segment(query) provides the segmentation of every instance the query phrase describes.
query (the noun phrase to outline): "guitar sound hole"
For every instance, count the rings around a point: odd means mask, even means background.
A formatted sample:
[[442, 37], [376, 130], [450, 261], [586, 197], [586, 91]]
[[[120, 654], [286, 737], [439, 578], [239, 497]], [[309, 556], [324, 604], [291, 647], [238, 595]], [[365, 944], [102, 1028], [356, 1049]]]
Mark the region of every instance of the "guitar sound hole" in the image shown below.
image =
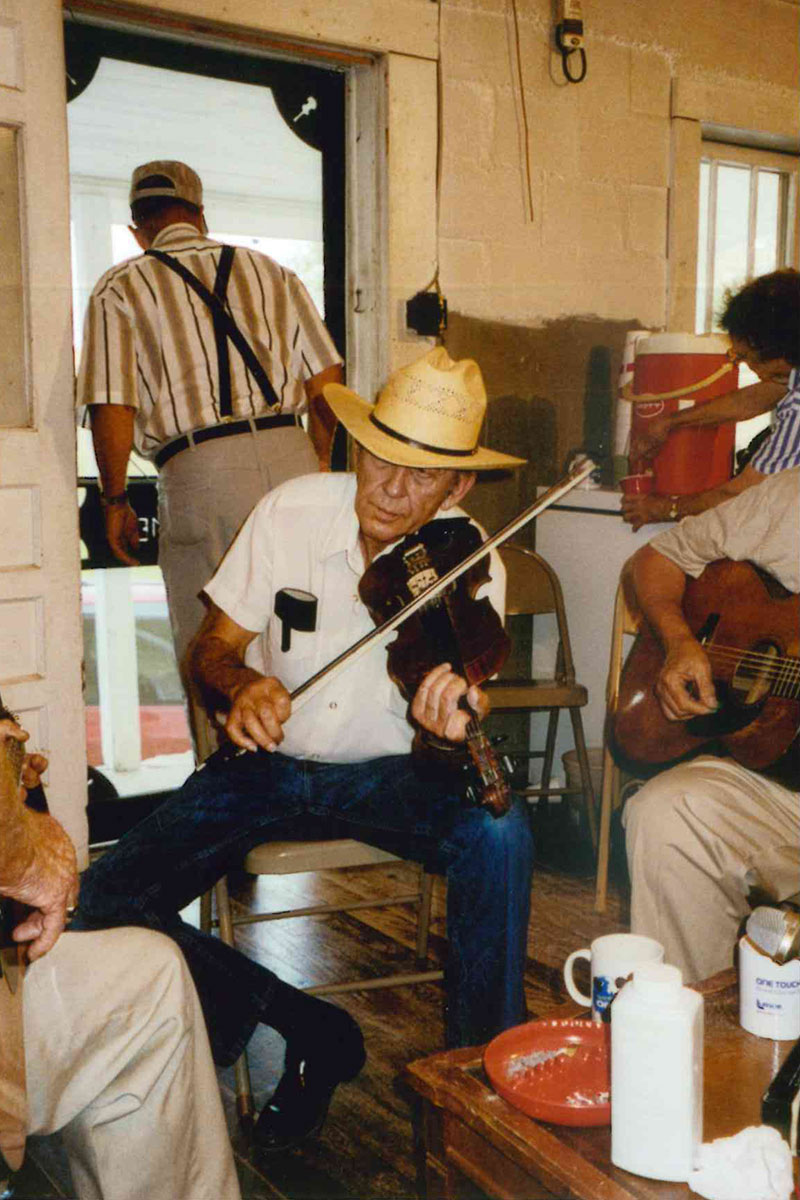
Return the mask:
[[763, 703], [771, 693], [774, 679], [775, 667], [780, 656], [780, 649], [773, 643], [765, 641], [754, 644], [741, 658], [731, 679], [730, 688], [731, 697], [737, 704], [749, 707]]
[[[745, 700], [733, 690], [732, 682], [714, 678], [714, 685], [719, 705], [715, 712], [692, 718], [687, 722], [687, 730], [695, 736], [710, 739], [723, 737], [744, 728], [757, 716], [763, 702]], [[743, 688], [743, 695], [747, 693]]]

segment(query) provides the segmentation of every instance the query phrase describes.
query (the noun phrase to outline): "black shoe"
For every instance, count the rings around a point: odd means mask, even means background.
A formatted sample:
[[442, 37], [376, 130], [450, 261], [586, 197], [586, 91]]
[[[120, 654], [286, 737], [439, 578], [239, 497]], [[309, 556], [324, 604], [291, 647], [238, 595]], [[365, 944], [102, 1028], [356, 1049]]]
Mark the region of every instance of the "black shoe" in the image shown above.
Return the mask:
[[332, 1096], [338, 1084], [352, 1080], [361, 1070], [366, 1060], [363, 1038], [356, 1022], [343, 1010], [331, 1007], [325, 1018], [309, 1036], [303, 1039], [295, 1038], [287, 1044], [284, 1072], [272, 1097], [262, 1111], [255, 1125], [253, 1136], [255, 1148], [264, 1153], [277, 1153], [292, 1149], [320, 1130], [324, 1122]]

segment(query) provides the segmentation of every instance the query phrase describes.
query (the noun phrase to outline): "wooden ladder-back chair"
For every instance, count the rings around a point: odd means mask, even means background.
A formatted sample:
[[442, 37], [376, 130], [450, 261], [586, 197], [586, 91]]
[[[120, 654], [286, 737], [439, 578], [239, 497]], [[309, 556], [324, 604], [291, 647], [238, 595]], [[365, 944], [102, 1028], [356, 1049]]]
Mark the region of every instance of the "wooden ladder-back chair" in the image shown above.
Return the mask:
[[[510, 758], [542, 758], [541, 785], [515, 789], [527, 797], [582, 794], [588, 827], [595, 850], [597, 845], [595, 802], [585, 741], [581, 711], [588, 699], [586, 688], [576, 681], [566, 614], [561, 586], [555, 571], [539, 554], [513, 543], [506, 543], [499, 551], [507, 572], [506, 599], [506, 616], [553, 614], [556, 621], [558, 641], [552, 678], [525, 677], [491, 680], [484, 685], [490, 699], [493, 712], [549, 712], [544, 750], [510, 751]], [[552, 786], [551, 779], [559, 715], [564, 708], [569, 712], [582, 787]]]
[[609, 749], [609, 730], [617, 709], [621, 673], [625, 655], [625, 636], [633, 636], [639, 631], [643, 618], [637, 607], [629, 578], [623, 573], [617, 588], [613, 613], [609, 662], [606, 692], [606, 713], [598, 854], [596, 884], [595, 910], [602, 913], [606, 910], [610, 844], [611, 820], [614, 809], [620, 805], [620, 771]]
[[[207, 932], [217, 925], [222, 941], [235, 948], [235, 929], [239, 926], [302, 916], [320, 916], [366, 909], [417, 905], [416, 946], [416, 970], [309, 986], [303, 989], [315, 995], [330, 995], [440, 981], [444, 971], [427, 966], [432, 891], [434, 874], [419, 866], [418, 885], [412, 890], [404, 890], [386, 898], [355, 899], [335, 904], [316, 904], [273, 912], [233, 915], [225, 875], [218, 881], [213, 890], [217, 913], [216, 919], [212, 911], [212, 892], [201, 898], [200, 926]], [[254, 875], [274, 876], [334, 869], [391, 866], [403, 860], [394, 854], [351, 838], [332, 838], [318, 841], [274, 841], [256, 845], [247, 854], [242, 864], [244, 870]], [[190, 696], [190, 708], [198, 761], [203, 761], [216, 746], [209, 719], [193, 691]], [[252, 1120], [254, 1109], [246, 1051], [235, 1063], [237, 1109], [242, 1122]]]

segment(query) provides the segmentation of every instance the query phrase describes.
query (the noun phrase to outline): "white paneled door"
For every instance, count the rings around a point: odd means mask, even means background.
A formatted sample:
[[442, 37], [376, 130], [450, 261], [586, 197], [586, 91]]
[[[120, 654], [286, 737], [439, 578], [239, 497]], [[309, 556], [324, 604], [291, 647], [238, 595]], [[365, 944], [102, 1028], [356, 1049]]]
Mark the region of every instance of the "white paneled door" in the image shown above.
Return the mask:
[[67, 142], [61, 7], [57, 0], [0, 0], [0, 694], [31, 734], [30, 746], [45, 750], [51, 763], [46, 783], [51, 809], [72, 835], [83, 866], [86, 855], [86, 766], [81, 673], [82, 649], [80, 621], [70, 280]]

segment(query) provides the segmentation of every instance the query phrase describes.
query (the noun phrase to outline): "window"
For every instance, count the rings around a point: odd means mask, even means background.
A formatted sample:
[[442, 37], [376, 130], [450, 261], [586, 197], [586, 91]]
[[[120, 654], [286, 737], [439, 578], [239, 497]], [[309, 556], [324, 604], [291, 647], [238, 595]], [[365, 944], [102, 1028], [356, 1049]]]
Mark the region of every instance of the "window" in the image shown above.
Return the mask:
[[[797, 209], [798, 159], [792, 155], [774, 153], [704, 140], [701, 147], [699, 190], [699, 210], [695, 331], [702, 334], [719, 328], [717, 321], [727, 290], [738, 288], [749, 279], [793, 264], [797, 249], [795, 230]], [[737, 424], [736, 450], [743, 449], [770, 421], [770, 413]], [[756, 382], [758, 377], [743, 363], [739, 369], [739, 385], [744, 386]]]
[[749, 279], [792, 263], [794, 254], [798, 161], [795, 157], [705, 141], [701, 150], [700, 176], [697, 285], [695, 327], [698, 333], [711, 332], [716, 327], [716, 319], [726, 291], [739, 286]]
[[[139, 252], [129, 231], [128, 183], [132, 167], [148, 156], [187, 159], [202, 176], [211, 237], [263, 251], [299, 274], [344, 349], [344, 75], [338, 71], [68, 23], [65, 30], [68, 60], [73, 276], [76, 358], [80, 357], [83, 315], [92, 286], [109, 266]], [[79, 439], [83, 606], [88, 760], [126, 797], [171, 788], [182, 782], [193, 763], [162, 578], [156, 563], [157, 513], [153, 464], [133, 454], [129, 470], [130, 492], [143, 535], [138, 568], [123, 568], [111, 561], [104, 537], [90, 434], [81, 429]]]

